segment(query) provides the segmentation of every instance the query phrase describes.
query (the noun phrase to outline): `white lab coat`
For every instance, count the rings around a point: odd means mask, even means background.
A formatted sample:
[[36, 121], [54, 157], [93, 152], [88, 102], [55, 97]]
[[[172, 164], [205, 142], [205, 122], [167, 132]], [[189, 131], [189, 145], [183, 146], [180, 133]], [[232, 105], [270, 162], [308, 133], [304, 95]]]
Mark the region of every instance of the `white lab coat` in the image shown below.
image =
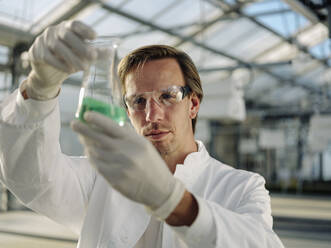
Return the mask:
[[[107, 182], [88, 164], [88, 160], [83, 157], [69, 157], [62, 153], [58, 142], [60, 128], [58, 100], [54, 99], [41, 103], [30, 99], [25, 101], [17, 90], [0, 104], [0, 180], [28, 207], [70, 228], [80, 236], [77, 248], [134, 247], [145, 231], [151, 218], [143, 206], [126, 198], [111, 188]], [[175, 176], [183, 181], [187, 188], [198, 199], [199, 213], [194, 223], [189, 227], [172, 227], [166, 224], [162, 224], [162, 247], [173, 248], [195, 247], [200, 248], [216, 247], [229, 248], [258, 248], [283, 247], [279, 239], [272, 229], [272, 221], [269, 195], [264, 186], [265, 182], [262, 177], [254, 173], [234, 169], [210, 157], [203, 144], [199, 142], [199, 151], [188, 155], [183, 165], [177, 165]]]

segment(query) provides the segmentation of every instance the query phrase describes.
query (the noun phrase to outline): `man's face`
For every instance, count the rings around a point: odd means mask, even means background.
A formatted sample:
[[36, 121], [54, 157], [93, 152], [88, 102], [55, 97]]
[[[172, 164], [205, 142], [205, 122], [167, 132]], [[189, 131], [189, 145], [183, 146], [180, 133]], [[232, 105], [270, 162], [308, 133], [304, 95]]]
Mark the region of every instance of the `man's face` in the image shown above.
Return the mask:
[[[161, 155], [169, 155], [174, 152], [179, 152], [184, 149], [188, 142], [194, 142], [192, 127], [192, 118], [195, 118], [199, 107], [199, 99], [194, 95], [186, 97], [181, 101], [172, 105], [167, 106], [158, 104], [152, 97], [147, 98], [145, 109], [140, 111], [128, 107], [128, 115], [134, 127], [138, 133], [144, 136], [152, 142]], [[125, 83], [127, 96], [164, 89], [174, 86], [185, 86], [185, 81], [179, 65], [175, 59], [169, 58], [163, 59], [153, 60], [146, 63], [141, 69], [133, 71], [127, 75]]]

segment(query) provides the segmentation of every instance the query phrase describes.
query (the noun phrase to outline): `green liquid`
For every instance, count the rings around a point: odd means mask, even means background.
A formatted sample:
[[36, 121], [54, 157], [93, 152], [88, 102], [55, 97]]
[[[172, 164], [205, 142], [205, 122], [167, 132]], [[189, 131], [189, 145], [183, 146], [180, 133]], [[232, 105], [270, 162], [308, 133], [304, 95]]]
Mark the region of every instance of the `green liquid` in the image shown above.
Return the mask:
[[126, 120], [126, 111], [124, 108], [114, 105], [110, 105], [104, 102], [95, 99], [90, 97], [85, 97], [83, 100], [80, 113], [79, 114], [79, 118], [81, 121], [85, 121], [83, 117], [85, 112], [88, 111], [93, 111], [98, 112], [112, 119], [118, 123], [120, 125], [124, 125], [124, 124]]

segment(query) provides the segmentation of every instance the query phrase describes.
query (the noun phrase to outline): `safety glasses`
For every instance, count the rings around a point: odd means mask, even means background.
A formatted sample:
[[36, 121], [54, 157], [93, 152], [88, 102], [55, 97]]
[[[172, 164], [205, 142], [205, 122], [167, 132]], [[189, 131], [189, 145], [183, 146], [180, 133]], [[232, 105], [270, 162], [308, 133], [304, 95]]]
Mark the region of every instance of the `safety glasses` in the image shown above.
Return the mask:
[[153, 98], [154, 101], [160, 106], [170, 106], [179, 102], [183, 100], [191, 91], [191, 89], [187, 86], [171, 86], [171, 87], [150, 92], [144, 92], [139, 94], [135, 94], [127, 96], [128, 95], [124, 96], [124, 100], [127, 106], [132, 109], [136, 111], [141, 111], [145, 110], [148, 99]]

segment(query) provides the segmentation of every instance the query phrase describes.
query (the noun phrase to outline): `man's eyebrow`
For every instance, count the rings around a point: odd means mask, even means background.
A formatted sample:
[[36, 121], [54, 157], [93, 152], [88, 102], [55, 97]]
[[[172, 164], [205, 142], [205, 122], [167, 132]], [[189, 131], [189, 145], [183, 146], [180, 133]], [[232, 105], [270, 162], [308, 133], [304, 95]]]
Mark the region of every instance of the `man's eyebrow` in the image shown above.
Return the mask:
[[143, 94], [144, 92], [140, 93], [136, 93], [132, 94], [129, 95], [128, 93], [127, 97], [135, 97]]
[[164, 92], [171, 91], [173, 88], [173, 86], [168, 86], [168, 87], [157, 89], [158, 90], [148, 91], [140, 92], [131, 94], [127, 94], [128, 97], [130, 97], [142, 95], [145, 93], [150, 93], [156, 91], [160, 91]]

